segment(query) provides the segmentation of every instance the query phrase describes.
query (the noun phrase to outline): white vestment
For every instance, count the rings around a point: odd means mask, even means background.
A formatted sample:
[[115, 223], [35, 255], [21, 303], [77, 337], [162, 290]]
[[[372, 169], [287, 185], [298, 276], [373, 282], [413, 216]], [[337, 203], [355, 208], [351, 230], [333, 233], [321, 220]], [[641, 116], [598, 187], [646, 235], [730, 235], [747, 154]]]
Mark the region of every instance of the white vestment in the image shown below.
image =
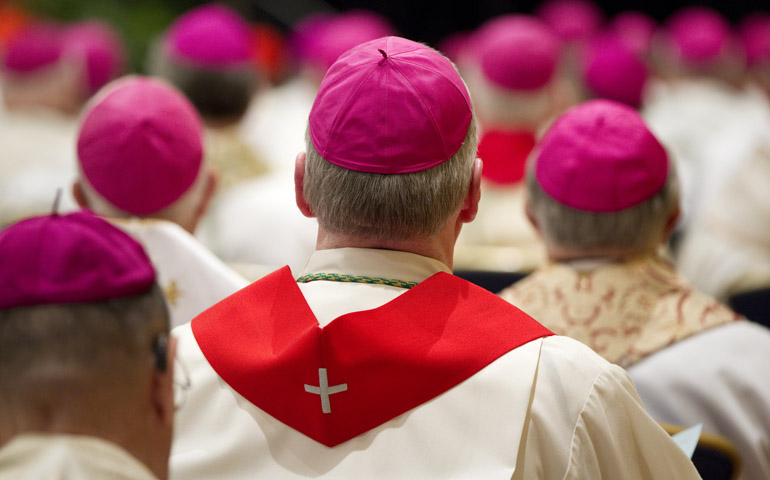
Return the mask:
[[652, 84], [643, 111], [643, 115], [650, 128], [667, 150], [678, 168], [682, 192], [683, 225], [686, 230], [713, 206], [724, 183], [753, 153], [758, 143], [770, 137], [770, 114], [765, 101], [755, 89], [737, 89], [712, 79], [683, 79], [671, 83], [659, 82]]
[[129, 453], [117, 445], [95, 437], [77, 435], [49, 434], [22, 434], [13, 438], [0, 449], [0, 480], [92, 480], [99, 479], [122, 480], [158, 480], [148, 468]]
[[304, 76], [297, 76], [279, 85], [259, 93], [253, 100], [240, 125], [240, 132], [245, 142], [251, 146], [254, 151], [259, 152], [261, 157], [273, 172], [293, 172], [295, 156], [300, 152], [305, 151], [305, 133], [308, 123], [308, 117], [318, 89], [318, 84]]
[[156, 219], [140, 219], [122, 220], [110, 219], [143, 245], [156, 270], [158, 283], [162, 289], [166, 298], [172, 327], [188, 322], [202, 311], [248, 284], [247, 280], [226, 265], [186, 231], [174, 222]]
[[62, 190], [59, 212], [75, 210], [76, 204], [71, 194], [71, 186], [76, 176], [75, 150], [77, 121], [75, 117], [48, 110], [0, 110], [0, 226], [31, 216], [51, 213], [58, 188]]
[[196, 231], [196, 237], [222, 260], [240, 271], [244, 266], [257, 265], [270, 267], [257, 275], [246, 274], [251, 281], [284, 265], [289, 265], [293, 271], [299, 271], [315, 248], [317, 233], [317, 220], [303, 216], [297, 207], [294, 192], [293, 176], [290, 172], [283, 171], [242, 182], [217, 196]]
[[[670, 438], [644, 410], [625, 371], [605, 361], [582, 344], [556, 335], [529, 342], [503, 355], [466, 380], [425, 403], [331, 449], [281, 423], [239, 395], [216, 374], [201, 351], [189, 325], [183, 325], [172, 332], [179, 339], [178, 356], [190, 371], [191, 387], [177, 415], [170, 467], [171, 479], [334, 478], [435, 478], [610, 479], [699, 478], [692, 464]], [[362, 275], [418, 282], [449, 268], [436, 260], [405, 252], [346, 248], [315, 252], [300, 275], [315, 273]], [[342, 314], [380, 307], [408, 290], [386, 285], [321, 281], [298, 284], [321, 328]]]
[[[728, 138], [732, 150], [729, 163], [737, 163], [731, 175], [725, 178], [722, 188], [711, 193], [709, 207], [691, 227], [689, 233], [679, 247], [677, 257], [677, 267], [698, 288], [725, 301], [732, 295], [744, 291], [770, 286], [770, 196], [770, 120], [742, 123], [741, 135], [734, 135]], [[770, 105], [761, 92], [750, 90], [755, 96], [755, 109], [762, 109], [770, 118]]]
[[749, 321], [738, 321], [704, 331], [659, 351], [631, 366], [628, 370], [649, 413], [658, 420], [687, 426], [703, 422], [703, 431], [721, 434], [734, 442], [742, 457], [742, 480], [765, 480], [770, 478], [770, 381], [768, 381], [767, 366], [770, 362], [770, 330]]

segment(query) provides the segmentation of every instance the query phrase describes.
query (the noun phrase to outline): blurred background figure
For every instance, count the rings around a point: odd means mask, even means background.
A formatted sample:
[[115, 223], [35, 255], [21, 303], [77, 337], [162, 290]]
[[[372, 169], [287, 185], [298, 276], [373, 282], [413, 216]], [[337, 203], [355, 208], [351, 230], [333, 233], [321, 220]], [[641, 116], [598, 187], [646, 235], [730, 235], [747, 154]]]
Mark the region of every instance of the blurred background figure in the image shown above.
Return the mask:
[[454, 268], [518, 272], [524, 275], [545, 262], [545, 248], [525, 216], [523, 181], [526, 161], [542, 128], [570, 104], [569, 90], [559, 72], [563, 44], [550, 27], [536, 17], [524, 15], [510, 15], [496, 18], [483, 25], [470, 41], [470, 48], [475, 55], [475, 62], [466, 65], [466, 76], [477, 113], [481, 132], [478, 154], [484, 163], [481, 202], [476, 220], [464, 227], [458, 239]]
[[202, 116], [206, 129], [205, 141], [206, 159], [217, 171], [219, 178], [219, 190], [225, 190], [242, 181], [265, 174], [269, 167], [260, 159], [259, 153], [245, 143], [240, 134], [239, 127], [252, 99], [267, 82], [263, 73], [258, 71], [254, 53], [256, 48], [251, 25], [231, 8], [218, 4], [207, 4], [185, 12], [171, 24], [151, 53], [149, 60], [149, 73], [164, 79], [184, 93]]
[[174, 413], [173, 374], [175, 341], [169, 338], [168, 314], [151, 263], [139, 244], [120, 230], [87, 212], [64, 215], [55, 214], [22, 220], [0, 232], [0, 281], [4, 286], [0, 298], [0, 479], [58, 478], [63, 479], [119, 478], [140, 480], [167, 479]]
[[623, 44], [642, 59], [648, 60], [650, 54], [651, 42], [659, 25], [657, 20], [647, 13], [633, 10], [626, 10], [620, 12], [611, 18], [606, 26], [606, 31], [618, 37]]
[[770, 89], [770, 16], [763, 12], [747, 16], [740, 25], [739, 37], [746, 53], [747, 67], [746, 83], [741, 87], [745, 101], [733, 105], [725, 122], [732, 122], [725, 132], [731, 135], [724, 140], [720, 159], [732, 172], [724, 177], [722, 188], [710, 191], [701, 216], [693, 222], [679, 248], [677, 260], [680, 268], [698, 287], [730, 303], [753, 319], [768, 324], [769, 320], [767, 314], [770, 297], [766, 292], [770, 282], [770, 200], [770, 104], [767, 96]]
[[704, 423], [704, 430], [721, 434], [734, 442], [743, 457], [745, 479], [769, 478], [770, 462], [767, 450], [770, 440], [770, 386], [765, 380], [765, 365], [770, 358], [770, 330], [744, 319], [713, 298], [694, 289], [658, 251], [675, 226], [679, 211], [679, 193], [675, 165], [634, 109], [616, 102], [595, 99], [572, 108], [556, 121], [539, 144], [527, 179], [529, 215], [544, 238], [551, 262], [499, 294], [540, 321], [551, 330], [583, 342], [610, 361], [628, 369], [648, 410], [657, 420], [685, 425]]
[[600, 32], [605, 20], [605, 15], [601, 8], [594, 2], [590, 0], [545, 0], [537, 5], [534, 10], [535, 15], [539, 17], [555, 31], [564, 44], [564, 49], [561, 70], [561, 75], [568, 80], [568, 84], [572, 89], [572, 95], [576, 103], [587, 97], [582, 78], [582, 56], [586, 42]]
[[[257, 57], [260, 47], [256, 41], [253, 27], [237, 12], [220, 4], [207, 4], [189, 10], [173, 21], [151, 53], [149, 71], [175, 85], [186, 95], [201, 114], [206, 126], [205, 145], [206, 161], [217, 170], [219, 181], [207, 214], [202, 217], [196, 236], [214, 253], [252, 280], [269, 271], [261, 268], [262, 264], [285, 264], [292, 261], [291, 253], [299, 249], [303, 259], [311, 250], [315, 235], [314, 226], [296, 212], [287, 174], [284, 188], [274, 177], [264, 178], [267, 173], [277, 170], [276, 165], [266, 161], [260, 146], [251, 140], [254, 136], [247, 130], [244, 119], [252, 103], [268, 92], [269, 82], [268, 73], [258, 67]], [[280, 124], [272, 123], [259, 133], [269, 139], [280, 137]], [[296, 238], [302, 239], [304, 234], [308, 247], [297, 246]], [[266, 226], [272, 235], [265, 234]]]
[[749, 136], [741, 133], [747, 126], [746, 114], [756, 107], [744, 96], [739, 84], [743, 74], [744, 61], [729, 22], [716, 11], [705, 7], [688, 7], [678, 11], [667, 20], [655, 39], [653, 46], [653, 58], [657, 75], [651, 83], [648, 96], [642, 111], [652, 130], [671, 153], [680, 173], [682, 189], [682, 217], [679, 235], [686, 235], [688, 228], [709, 205], [714, 192], [746, 156], [739, 151], [745, 147], [735, 140]]
[[158, 271], [158, 280], [167, 299], [173, 326], [186, 322], [208, 307], [246, 285], [247, 281], [229, 268], [196, 240], [192, 235], [215, 189], [216, 174], [203, 157], [203, 126], [200, 117], [192, 105], [180, 92], [161, 80], [138, 76], [129, 76], [117, 80], [104, 87], [87, 106], [79, 128], [77, 142], [78, 176], [73, 188], [74, 197], [81, 206], [113, 221], [143, 244]]
[[[95, 20], [66, 24], [37, 20], [33, 20], [9, 35], [1, 52], [0, 81], [5, 108], [0, 110], [0, 145], [2, 145], [0, 185], [0, 226], [25, 216], [44, 213], [50, 206], [50, 200], [57, 188], [65, 188], [75, 176], [73, 156], [77, 113], [84, 102], [105, 83], [123, 73], [125, 66], [125, 53], [122, 41], [114, 29], [105, 23]], [[75, 206], [68, 192], [63, 199], [62, 209], [67, 210]]]
[[623, 103], [637, 109], [641, 107], [644, 98], [648, 75], [647, 67], [642, 56], [633, 50], [621, 36], [611, 33], [605, 33], [594, 38], [588, 43], [583, 54], [583, 78], [587, 97], [607, 99]]

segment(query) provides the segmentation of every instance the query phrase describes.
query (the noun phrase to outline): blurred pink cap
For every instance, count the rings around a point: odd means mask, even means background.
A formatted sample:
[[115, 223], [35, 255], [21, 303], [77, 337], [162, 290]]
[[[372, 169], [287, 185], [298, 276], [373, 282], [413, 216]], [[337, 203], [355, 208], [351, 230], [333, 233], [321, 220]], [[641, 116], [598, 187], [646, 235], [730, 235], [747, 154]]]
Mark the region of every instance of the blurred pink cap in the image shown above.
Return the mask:
[[536, 14], [552, 27], [556, 33], [563, 41], [568, 42], [583, 40], [589, 37], [599, 30], [604, 20], [603, 12], [596, 4], [589, 0], [547, 0], [537, 8]]
[[94, 189], [113, 205], [127, 212], [141, 216], [156, 212], [172, 204], [193, 184], [201, 168], [202, 156], [202, 122], [196, 110], [184, 96], [165, 82], [156, 79], [134, 76], [120, 79], [107, 85], [94, 99], [84, 114], [77, 143], [78, 158], [83, 175]]
[[561, 42], [548, 26], [537, 18], [525, 15], [507, 15], [494, 19], [482, 26], [473, 42], [474, 51], [478, 58], [484, 75], [493, 83], [506, 89], [530, 91], [541, 88], [550, 81], [557, 67], [561, 51]]
[[155, 281], [155, 270], [140, 244], [119, 229], [87, 212], [77, 212], [65, 215], [54, 214], [26, 219], [12, 225], [0, 232], [0, 282], [0, 309], [37, 305], [97, 302], [137, 295], [148, 291]]
[[171, 54], [176, 58], [207, 67], [220, 67], [252, 61], [252, 37], [250, 24], [233, 10], [223, 5], [215, 4], [207, 4], [188, 11], [173, 22], [167, 31], [165, 42]]
[[648, 76], [646, 65], [639, 57], [618, 38], [611, 34], [598, 37], [590, 42], [586, 52], [586, 61], [584, 67], [584, 82], [594, 96], [617, 101], [628, 105], [637, 108], [641, 105], [644, 87]]
[[744, 49], [748, 66], [755, 66], [770, 63], [770, 13], [764, 12], [755, 12], [742, 20], [738, 28], [738, 36]]
[[434, 50], [416, 42], [398, 37], [384, 37], [357, 46], [343, 54], [329, 69], [321, 84], [309, 117], [309, 127], [312, 143], [322, 158], [340, 167], [356, 171], [387, 174], [409, 173], [427, 169], [446, 161], [459, 150], [467, 135], [472, 115], [470, 97], [462, 80], [449, 60]]
[[543, 190], [554, 199], [562, 204], [575, 209], [599, 213], [617, 212], [641, 203], [655, 194], [664, 186], [668, 173], [668, 157], [663, 147], [648, 129], [640, 115], [631, 107], [608, 100], [592, 100], [573, 107], [560, 116], [543, 137], [538, 147], [535, 175]]
[[28, 73], [52, 64], [58, 61], [62, 53], [62, 29], [57, 25], [41, 22], [37, 22], [28, 25], [15, 33], [7, 41], [3, 62], [5, 69], [12, 72], [21, 73]]
[[645, 13], [634, 11], [626, 11], [618, 14], [609, 23], [608, 30], [615, 34], [631, 51], [640, 56], [646, 56], [649, 52], [653, 37], [658, 27], [657, 21], [653, 18]]
[[297, 62], [304, 63], [309, 62], [311, 56], [316, 49], [316, 45], [320, 42], [318, 39], [326, 25], [333, 18], [332, 14], [324, 12], [310, 14], [304, 17], [294, 24], [289, 35], [289, 42], [291, 52]]
[[677, 12], [666, 22], [665, 29], [668, 38], [676, 52], [685, 63], [696, 65], [701, 65], [709, 63], [715, 60], [728, 48], [731, 41], [731, 28], [727, 20], [714, 10], [706, 7], [697, 6], [682, 9]]
[[353, 10], [332, 16], [314, 16], [309, 23], [305, 25], [301, 48], [302, 60], [307, 64], [324, 73], [340, 55], [352, 48], [368, 41], [394, 34], [395, 29], [385, 18], [374, 12], [363, 10]]
[[126, 53], [122, 39], [116, 31], [108, 24], [98, 21], [85, 21], [67, 27], [63, 34], [63, 48], [67, 55], [81, 55], [85, 61], [87, 86], [90, 93], [94, 93], [108, 82], [121, 75], [124, 70]]
[[473, 34], [467, 31], [453, 33], [441, 39], [435, 48], [456, 64], [460, 62], [463, 56], [467, 54], [467, 48], [470, 44], [469, 41]]

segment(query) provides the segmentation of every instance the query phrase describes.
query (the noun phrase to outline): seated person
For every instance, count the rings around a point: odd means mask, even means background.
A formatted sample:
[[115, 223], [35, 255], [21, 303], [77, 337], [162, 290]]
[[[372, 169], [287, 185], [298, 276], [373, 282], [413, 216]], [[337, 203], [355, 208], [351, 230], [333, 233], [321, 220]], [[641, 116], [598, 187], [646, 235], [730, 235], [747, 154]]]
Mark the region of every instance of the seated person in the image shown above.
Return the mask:
[[167, 478], [174, 410], [173, 371], [175, 341], [169, 338], [169, 317], [149, 259], [138, 242], [107, 222], [85, 211], [62, 215], [56, 214], [22, 220], [0, 232], [0, 282], [4, 286], [0, 294], [0, 480], [51, 478], [70, 480], [116, 478], [142, 480]]
[[572, 339], [553, 335], [534, 320], [487, 291], [452, 275], [454, 243], [464, 223], [472, 221], [478, 209], [482, 166], [478, 158], [475, 120], [468, 91], [452, 63], [432, 48], [398, 37], [385, 37], [358, 45], [340, 56], [325, 75], [309, 118], [307, 150], [296, 157], [295, 190], [298, 209], [319, 222], [317, 249], [299, 273], [282, 268], [234, 294], [178, 329], [180, 358], [190, 367], [192, 388], [178, 414], [171, 463], [171, 478], [470, 478], [491, 476], [528, 479], [603, 478], [611, 479], [699, 478], [691, 462], [644, 409], [626, 372]]
[[565, 80], [559, 72], [563, 45], [550, 27], [535, 17], [524, 15], [505, 15], [491, 20], [482, 26], [471, 41], [478, 61], [467, 61], [467, 76], [479, 118], [480, 130], [479, 155], [484, 163], [481, 198], [477, 218], [463, 229], [458, 239], [455, 255], [455, 267], [459, 270], [515, 271], [524, 274], [545, 263], [546, 257], [542, 243], [526, 217], [524, 209], [524, 173], [526, 161], [542, 129], [570, 103]]
[[139, 76], [132, 76], [119, 79], [105, 86], [86, 107], [77, 137], [78, 176], [73, 186], [73, 195], [80, 205], [118, 224], [143, 244], [158, 272], [158, 281], [168, 301], [172, 326], [186, 322], [205, 309], [247, 284], [247, 280], [232, 270], [196, 240], [192, 234], [205, 211], [216, 184], [216, 175], [203, 158], [202, 123], [195, 109], [181, 93], [163, 81]]
[[269, 170], [255, 150], [245, 143], [238, 130], [253, 97], [266, 80], [264, 73], [258, 71], [253, 49], [253, 35], [251, 27], [245, 19], [227, 6], [216, 4], [206, 4], [187, 11], [171, 24], [151, 52], [148, 68], [151, 75], [161, 78], [178, 88], [191, 102], [202, 116], [205, 126], [205, 154], [207, 162], [217, 170], [220, 190], [225, 191], [239, 182], [265, 174]]
[[77, 206], [67, 189], [75, 175], [73, 156], [77, 124], [77, 114], [89, 97], [105, 84], [123, 72], [125, 51], [122, 39], [110, 25], [97, 21], [87, 21], [64, 25], [33, 20], [11, 34], [0, 48], [0, 126], [0, 142], [2, 146], [0, 184], [0, 226], [31, 216], [45, 214], [50, 207], [52, 193], [61, 187], [65, 192], [61, 202], [63, 211], [76, 210]]
[[744, 459], [745, 478], [770, 478], [770, 387], [763, 368], [770, 358], [770, 331], [744, 320], [718, 301], [694, 289], [660, 252], [678, 217], [679, 197], [676, 173], [667, 153], [634, 109], [608, 100], [592, 100], [570, 109], [546, 132], [528, 171], [529, 215], [546, 243], [551, 262], [499, 294], [539, 320], [549, 329], [587, 344], [606, 359], [627, 368], [648, 411], [659, 421], [688, 425], [703, 422], [705, 430], [721, 434], [735, 443]]

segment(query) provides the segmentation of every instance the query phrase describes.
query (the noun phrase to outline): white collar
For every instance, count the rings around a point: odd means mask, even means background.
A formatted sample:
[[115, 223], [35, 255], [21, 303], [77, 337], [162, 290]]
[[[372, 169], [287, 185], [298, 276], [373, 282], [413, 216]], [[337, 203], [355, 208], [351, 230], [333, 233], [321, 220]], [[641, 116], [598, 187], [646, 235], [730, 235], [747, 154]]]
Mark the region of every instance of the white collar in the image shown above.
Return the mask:
[[381, 249], [359, 248], [339, 248], [337, 249], [317, 250], [311, 256], [299, 276], [315, 273], [335, 273], [376, 277], [395, 278], [406, 281], [420, 282], [439, 272], [452, 273], [450, 268], [438, 260], [409, 252]]

